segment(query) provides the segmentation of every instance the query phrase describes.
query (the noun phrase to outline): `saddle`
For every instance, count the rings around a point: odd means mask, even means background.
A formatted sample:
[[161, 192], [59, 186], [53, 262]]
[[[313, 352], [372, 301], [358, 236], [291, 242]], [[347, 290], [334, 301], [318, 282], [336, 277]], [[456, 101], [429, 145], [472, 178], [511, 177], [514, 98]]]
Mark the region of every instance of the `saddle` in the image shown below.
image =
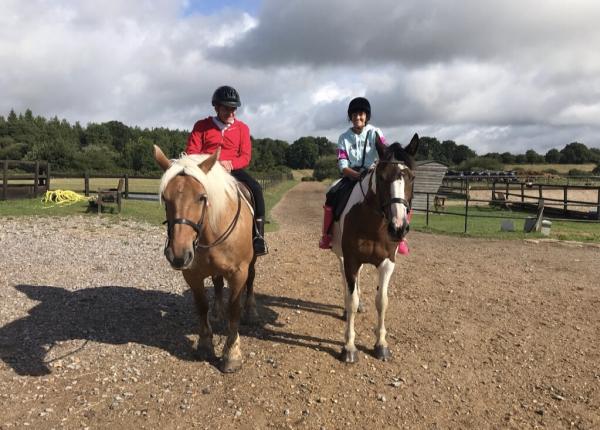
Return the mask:
[[242, 194], [250, 204], [254, 213], [256, 212], [256, 205], [255, 201], [254, 196], [251, 190], [245, 183], [238, 180], [236, 180], [238, 187], [238, 188]]
[[331, 187], [327, 193], [327, 200], [330, 201], [333, 208], [334, 220], [338, 221], [340, 218], [348, 201], [354, 187], [359, 182], [347, 177], [343, 177]]

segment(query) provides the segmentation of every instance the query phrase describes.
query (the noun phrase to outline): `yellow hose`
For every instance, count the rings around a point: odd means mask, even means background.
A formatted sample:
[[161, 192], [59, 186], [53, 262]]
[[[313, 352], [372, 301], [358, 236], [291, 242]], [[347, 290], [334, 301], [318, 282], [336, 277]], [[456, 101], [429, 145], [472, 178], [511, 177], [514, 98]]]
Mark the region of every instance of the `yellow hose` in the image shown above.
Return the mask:
[[67, 190], [56, 190], [52, 191], [47, 191], [42, 201], [48, 207], [61, 206], [65, 206], [73, 204], [80, 201], [89, 200], [86, 197], [73, 191]]

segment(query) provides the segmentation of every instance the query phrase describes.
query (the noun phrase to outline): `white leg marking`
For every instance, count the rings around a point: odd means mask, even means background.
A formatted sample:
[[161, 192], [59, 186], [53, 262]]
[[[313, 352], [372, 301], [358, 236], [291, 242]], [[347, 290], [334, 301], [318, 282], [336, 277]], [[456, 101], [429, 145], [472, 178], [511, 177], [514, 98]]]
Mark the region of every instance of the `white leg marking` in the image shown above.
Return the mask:
[[390, 279], [395, 267], [395, 263], [386, 258], [378, 267], [379, 279], [378, 289], [376, 299], [376, 305], [378, 313], [378, 325], [376, 334], [377, 338], [376, 346], [387, 347], [385, 323], [385, 319], [388, 303], [388, 287]]
[[356, 351], [355, 342], [355, 336], [354, 323], [359, 301], [357, 288], [355, 288], [352, 294], [346, 293], [346, 301], [345, 305], [347, 322], [346, 320], [345, 345], [345, 350], [349, 352]]

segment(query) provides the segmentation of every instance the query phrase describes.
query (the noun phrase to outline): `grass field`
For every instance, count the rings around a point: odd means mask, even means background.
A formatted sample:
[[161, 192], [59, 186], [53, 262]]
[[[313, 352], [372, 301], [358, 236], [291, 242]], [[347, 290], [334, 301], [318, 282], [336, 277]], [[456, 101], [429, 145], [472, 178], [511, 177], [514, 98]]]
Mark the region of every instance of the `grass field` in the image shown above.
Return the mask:
[[[502, 239], [541, 238], [546, 237], [538, 233], [524, 233], [524, 218], [533, 216], [531, 213], [505, 210], [501, 210], [485, 206], [469, 207], [469, 215], [466, 235], [464, 231], [465, 222], [464, 211], [464, 206], [451, 205], [446, 207], [445, 214], [429, 214], [429, 225], [426, 225], [426, 214], [415, 213], [411, 225], [414, 230], [456, 235], [470, 237], [480, 237]], [[600, 222], [552, 221], [551, 231], [549, 239], [570, 240], [586, 242], [600, 242]], [[515, 231], [511, 232], [500, 232], [500, 226], [503, 219], [512, 219]]]
[[[81, 193], [84, 191], [84, 178], [53, 178], [50, 183], [50, 190], [69, 190]], [[129, 184], [129, 193], [157, 193], [158, 191], [160, 180], [158, 179], [130, 179], [128, 180]], [[90, 178], [90, 192], [93, 193], [99, 189], [112, 188], [116, 188], [119, 180], [115, 178]]]
[[[67, 206], [51, 204], [45, 205], [41, 199], [31, 199], [0, 201], [0, 217], [37, 216], [70, 216], [75, 215], [98, 216], [95, 208], [91, 209], [87, 199]], [[107, 210], [101, 215], [112, 217], [116, 220], [129, 219], [148, 222], [159, 226], [165, 218], [164, 209], [157, 201], [144, 201], [124, 199], [121, 213], [117, 214]], [[267, 215], [267, 219], [270, 219], [270, 210], [292, 186], [298, 182], [290, 180], [282, 182], [268, 189], [264, 192]], [[277, 229], [277, 224], [273, 222], [265, 226], [266, 231], [272, 231]], [[139, 180], [143, 181], [155, 181], [155, 187], [153, 191], [156, 192], [158, 185], [158, 180]], [[63, 186], [55, 189], [69, 189], [73, 191], [73, 187]], [[69, 185], [68, 179], [61, 185]], [[112, 184], [107, 186], [116, 186]], [[101, 188], [105, 186], [100, 184]]]

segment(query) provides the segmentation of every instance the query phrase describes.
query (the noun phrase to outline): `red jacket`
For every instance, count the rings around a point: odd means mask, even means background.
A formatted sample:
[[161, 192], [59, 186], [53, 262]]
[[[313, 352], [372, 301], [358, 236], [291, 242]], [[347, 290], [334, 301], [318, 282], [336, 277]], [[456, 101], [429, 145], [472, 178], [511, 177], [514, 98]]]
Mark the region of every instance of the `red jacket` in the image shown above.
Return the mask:
[[220, 145], [221, 148], [220, 161], [231, 161], [233, 170], [246, 168], [249, 164], [251, 159], [251, 145], [249, 127], [244, 123], [236, 119], [232, 125], [222, 132], [214, 122], [210, 116], [196, 122], [188, 138], [186, 149], [187, 155], [196, 154], [211, 154], [215, 152]]

